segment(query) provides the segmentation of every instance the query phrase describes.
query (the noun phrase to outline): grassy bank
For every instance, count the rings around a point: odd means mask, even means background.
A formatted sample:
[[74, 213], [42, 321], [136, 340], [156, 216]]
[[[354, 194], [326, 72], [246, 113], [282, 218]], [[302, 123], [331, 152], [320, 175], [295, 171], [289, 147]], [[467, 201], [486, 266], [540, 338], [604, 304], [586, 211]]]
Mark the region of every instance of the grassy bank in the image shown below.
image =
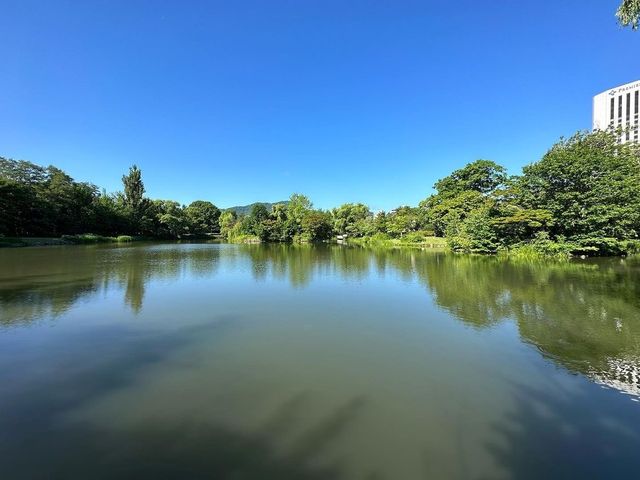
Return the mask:
[[61, 237], [0, 237], [0, 248], [5, 247], [49, 246], [70, 245], [105, 243], [125, 243], [140, 240], [144, 238], [125, 235], [115, 237], [103, 236], [92, 234], [80, 234], [78, 235], [64, 235]]
[[439, 249], [443, 249], [447, 247], [447, 242], [445, 238], [418, 234], [408, 234], [400, 238], [392, 238], [383, 234], [377, 234], [372, 236], [347, 238], [347, 244], [352, 245], [379, 247], [387, 247], [391, 248], [400, 247], [430, 248]]
[[262, 242], [259, 237], [255, 235], [247, 234], [240, 234], [238, 235], [229, 235], [226, 239], [229, 243], [246, 244], [258, 244]]
[[430, 236], [416, 232], [405, 235], [401, 238], [392, 238], [383, 234], [361, 237], [354, 237], [346, 239], [346, 244], [361, 246], [387, 248], [407, 247], [418, 248], [446, 249], [455, 253], [486, 255], [496, 255], [506, 258], [525, 260], [567, 260], [573, 258], [583, 258], [599, 256], [630, 256], [640, 255], [640, 241], [634, 240], [618, 241], [614, 239], [604, 239], [609, 241], [604, 245], [602, 238], [595, 246], [593, 241], [580, 243], [539, 239], [506, 247], [498, 247], [494, 252], [476, 251], [472, 249], [465, 250], [457, 248], [455, 242], [449, 242], [447, 238]]
[[116, 237], [95, 235], [96, 234], [82, 234], [78, 235], [65, 235], [61, 238], [71, 244], [83, 244], [106, 243], [126, 243], [131, 242], [138, 239], [137, 237], [133, 237], [128, 235], [121, 235]]

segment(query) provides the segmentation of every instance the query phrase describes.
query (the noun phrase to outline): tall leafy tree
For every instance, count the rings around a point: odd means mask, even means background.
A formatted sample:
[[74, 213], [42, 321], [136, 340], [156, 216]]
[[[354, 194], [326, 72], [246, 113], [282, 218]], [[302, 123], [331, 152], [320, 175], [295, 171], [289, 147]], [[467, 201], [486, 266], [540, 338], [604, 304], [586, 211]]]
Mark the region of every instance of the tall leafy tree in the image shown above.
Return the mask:
[[437, 181], [434, 187], [437, 191], [439, 195], [448, 197], [453, 196], [466, 191], [476, 191], [483, 194], [490, 193], [505, 183], [507, 177], [505, 168], [489, 160], [476, 160], [462, 168], [454, 171], [448, 176]]
[[436, 234], [441, 236], [445, 235], [449, 236], [454, 235], [461, 224], [475, 208], [487, 208], [491, 202], [489, 196], [497, 189], [505, 185], [508, 178], [505, 168], [490, 160], [477, 160], [437, 181], [434, 187], [438, 192], [420, 203], [420, 208], [428, 221], [432, 223]]
[[127, 205], [135, 211], [139, 210], [142, 204], [144, 198], [145, 188], [142, 179], [142, 171], [134, 164], [129, 170], [128, 175], [123, 175], [122, 180], [124, 188], [124, 198]]
[[307, 196], [297, 193], [293, 193], [290, 198], [287, 207], [287, 219], [290, 225], [290, 227], [296, 234], [302, 233], [302, 221], [307, 213], [313, 208], [313, 204]]
[[219, 218], [219, 224], [220, 232], [223, 237], [227, 238], [232, 230], [237, 221], [237, 216], [233, 211], [227, 210], [222, 212]]

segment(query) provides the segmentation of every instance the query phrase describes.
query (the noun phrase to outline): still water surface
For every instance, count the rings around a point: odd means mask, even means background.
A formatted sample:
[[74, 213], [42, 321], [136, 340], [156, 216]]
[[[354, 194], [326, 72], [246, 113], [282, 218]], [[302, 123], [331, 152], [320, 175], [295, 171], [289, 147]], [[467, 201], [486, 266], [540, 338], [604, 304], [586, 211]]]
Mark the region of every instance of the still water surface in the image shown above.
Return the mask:
[[371, 250], [341, 247], [254, 246], [217, 244], [136, 244], [132, 245], [11, 249], [0, 250], [0, 479], [175, 478], [256, 479], [381, 479], [638, 478], [640, 465], [640, 260], [611, 259], [563, 264], [531, 264], [412, 250]]

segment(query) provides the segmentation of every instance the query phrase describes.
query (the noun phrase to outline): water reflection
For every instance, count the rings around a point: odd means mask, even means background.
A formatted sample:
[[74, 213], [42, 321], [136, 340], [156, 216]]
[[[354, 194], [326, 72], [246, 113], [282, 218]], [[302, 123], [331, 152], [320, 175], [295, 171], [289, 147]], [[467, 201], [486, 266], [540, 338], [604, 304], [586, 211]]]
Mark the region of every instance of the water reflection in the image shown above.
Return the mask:
[[6, 249], [0, 252], [0, 325], [10, 326], [42, 319], [58, 317], [68, 311], [73, 305], [84, 297], [104, 293], [115, 288], [123, 288], [123, 300], [135, 314], [143, 308], [146, 283], [153, 281], [176, 281], [186, 276], [195, 277], [204, 277], [215, 274], [221, 250], [202, 244], [185, 245], [171, 244], [143, 246], [87, 246], [52, 248], [36, 248], [17, 251]]
[[[640, 262], [636, 259], [559, 263], [527, 263], [415, 250], [374, 250], [328, 246], [185, 244], [124, 245], [0, 250], [0, 381], [4, 386], [0, 404], [0, 462], [14, 478], [82, 478], [99, 459], [103, 478], [213, 477], [258, 478], [502, 478], [631, 477], [638, 466], [640, 408], [619, 391], [638, 397], [640, 354]], [[41, 328], [48, 319], [55, 328]]]
[[330, 275], [352, 280], [363, 279], [370, 275], [396, 274], [405, 281], [415, 280], [423, 284], [438, 305], [460, 321], [477, 328], [485, 328], [507, 320], [516, 322], [522, 339], [536, 346], [542, 354], [572, 371], [581, 373], [604, 385], [635, 395], [640, 392], [640, 259], [617, 259], [570, 263], [519, 262], [487, 257], [471, 257], [413, 250], [372, 250], [356, 248], [277, 245], [258, 246], [254, 245], [158, 244], [144, 246], [49, 248], [0, 251], [0, 324], [11, 326], [61, 315], [84, 297], [107, 291], [115, 286], [122, 288], [124, 301], [135, 314], [143, 308], [146, 283], [153, 281], [175, 282], [186, 276], [198, 278], [214, 277], [220, 264], [247, 264], [256, 282], [271, 279], [286, 281], [295, 288], [304, 288], [315, 278]]

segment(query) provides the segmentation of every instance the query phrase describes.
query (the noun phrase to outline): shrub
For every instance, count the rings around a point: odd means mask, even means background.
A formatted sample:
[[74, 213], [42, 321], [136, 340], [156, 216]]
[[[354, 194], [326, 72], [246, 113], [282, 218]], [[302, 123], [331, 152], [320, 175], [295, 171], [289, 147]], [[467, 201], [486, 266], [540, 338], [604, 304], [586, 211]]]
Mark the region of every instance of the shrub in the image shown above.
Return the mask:
[[509, 248], [508, 255], [513, 257], [530, 259], [535, 258], [543, 258], [568, 259], [572, 254], [576, 248], [576, 244], [565, 241], [563, 237], [560, 237], [554, 241], [550, 239], [548, 232], [543, 231], [537, 233], [533, 239], [527, 242], [519, 243]]
[[625, 248], [625, 252], [628, 254], [640, 254], [640, 240], [628, 240], [626, 243]]
[[90, 233], [85, 234], [71, 235], [63, 235], [61, 238], [66, 241], [77, 244], [86, 244], [106, 242], [110, 242], [114, 241], [114, 237], [110, 237], [102, 236]]
[[607, 237], [579, 237], [573, 240], [576, 245], [572, 253], [576, 255], [596, 255], [600, 256], [619, 255], [626, 252], [627, 242], [619, 240], [615, 238]]
[[456, 225], [452, 225], [451, 229], [452, 233], [448, 238], [449, 247], [454, 251], [468, 253], [476, 253], [489, 254], [496, 253], [500, 245], [497, 236], [490, 219], [488, 209], [484, 208], [479, 208], [470, 212], [465, 220]]

